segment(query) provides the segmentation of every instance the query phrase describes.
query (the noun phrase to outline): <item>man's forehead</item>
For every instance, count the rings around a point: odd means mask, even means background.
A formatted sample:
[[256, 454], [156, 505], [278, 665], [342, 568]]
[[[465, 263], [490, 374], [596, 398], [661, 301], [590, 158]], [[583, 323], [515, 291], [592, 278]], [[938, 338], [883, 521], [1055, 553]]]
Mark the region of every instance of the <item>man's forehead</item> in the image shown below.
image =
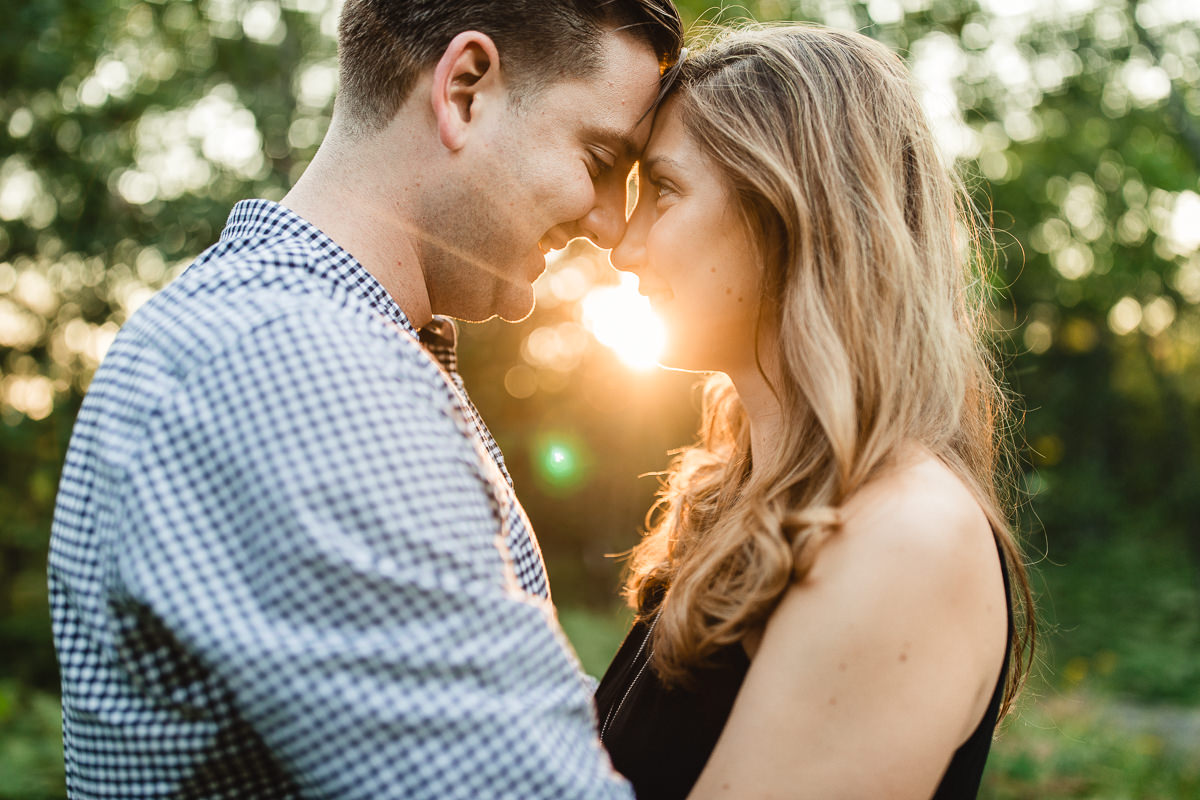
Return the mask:
[[582, 102], [578, 105], [580, 128], [590, 137], [606, 143], [619, 153], [636, 157], [647, 140], [649, 126], [640, 123], [649, 121], [651, 109], [658, 94], [660, 72], [657, 58], [650, 46], [623, 33], [612, 33], [605, 37], [600, 67], [593, 73], [574, 80]]

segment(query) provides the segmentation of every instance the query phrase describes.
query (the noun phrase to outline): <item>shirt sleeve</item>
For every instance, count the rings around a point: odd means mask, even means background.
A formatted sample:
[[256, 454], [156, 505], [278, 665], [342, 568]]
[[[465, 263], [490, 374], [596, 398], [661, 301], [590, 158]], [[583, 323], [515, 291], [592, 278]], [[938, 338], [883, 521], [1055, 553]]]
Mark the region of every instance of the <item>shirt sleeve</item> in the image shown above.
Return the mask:
[[[126, 538], [118, 561], [122, 592], [156, 621], [205, 676], [206, 690], [168, 685], [162, 695], [220, 723], [221, 708], [254, 733], [306, 796], [346, 798], [632, 798], [596, 737], [591, 696], [549, 604], [519, 590], [507, 565], [497, 495], [440, 375], [411, 342], [369, 319], [325, 313], [282, 313], [186, 378], [151, 422], [128, 488]], [[131, 663], [149, 681], [165, 681], [163, 668]]]

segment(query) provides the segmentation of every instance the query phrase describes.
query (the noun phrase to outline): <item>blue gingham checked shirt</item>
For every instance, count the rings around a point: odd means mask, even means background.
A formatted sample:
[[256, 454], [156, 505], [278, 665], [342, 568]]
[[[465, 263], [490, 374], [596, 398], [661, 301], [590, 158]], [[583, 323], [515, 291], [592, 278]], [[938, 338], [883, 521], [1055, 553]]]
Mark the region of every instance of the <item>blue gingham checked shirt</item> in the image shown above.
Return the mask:
[[64, 743], [69, 794], [77, 798], [631, 798], [596, 738], [590, 687], [554, 618], [542, 559], [496, 448], [453, 369], [452, 325], [419, 334], [377, 281], [333, 241], [289, 210], [265, 200], [237, 204], [220, 241], [126, 323], [94, 378], [76, 423], [58, 495], [48, 566], [54, 635], [62, 672]]

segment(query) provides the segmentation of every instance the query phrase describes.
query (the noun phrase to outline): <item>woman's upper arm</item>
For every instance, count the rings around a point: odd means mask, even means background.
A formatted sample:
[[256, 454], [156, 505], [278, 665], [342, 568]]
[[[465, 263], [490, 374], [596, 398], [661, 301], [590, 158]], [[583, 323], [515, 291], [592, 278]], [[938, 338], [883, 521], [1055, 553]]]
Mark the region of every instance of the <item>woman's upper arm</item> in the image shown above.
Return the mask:
[[977, 725], [998, 678], [1007, 634], [1007, 612], [999, 560], [984, 513], [965, 492], [889, 491], [885, 487], [848, 511], [844, 528], [825, 545], [809, 577], [789, 590], [771, 617], [725, 729], [691, 797], [927, 798], [933, 793], [953, 753]]

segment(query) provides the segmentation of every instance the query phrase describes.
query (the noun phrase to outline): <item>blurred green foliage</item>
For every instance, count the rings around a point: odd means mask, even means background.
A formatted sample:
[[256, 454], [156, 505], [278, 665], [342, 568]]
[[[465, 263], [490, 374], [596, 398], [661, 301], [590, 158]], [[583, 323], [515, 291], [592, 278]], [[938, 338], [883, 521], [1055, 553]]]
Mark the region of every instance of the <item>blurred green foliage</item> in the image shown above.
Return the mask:
[[[1200, 736], [1188, 725], [1135, 734], [1118, 723], [1133, 707], [1168, 717], [1200, 707], [1200, 56], [1199, 13], [1189, 0], [869, 0], [762, 0], [741, 10], [760, 19], [806, 19], [866, 31], [908, 58], [948, 158], [956, 158], [997, 232], [998, 341], [1009, 382], [1024, 399], [1024, 487], [1030, 498], [1020, 516], [1033, 559], [1044, 633], [1038, 688], [1000, 741], [987, 778], [986, 797], [1196, 797]], [[87, 381], [120, 323], [216, 238], [231, 205], [245, 196], [280, 197], [310, 159], [324, 132], [334, 88], [334, 0], [49, 0], [11, 5], [0, 38], [0, 270], [0, 653], [0, 797], [61, 797], [61, 760], [44, 573], [46, 546], [61, 460]], [[461, 357], [468, 386], [503, 447], [523, 500], [541, 536], [564, 624], [589, 670], [601, 672], [627, 622], [614, 599], [620, 563], [604, 556], [630, 548], [655, 489], [667, 451], [690, 440], [698, 411], [690, 375], [632, 371], [586, 334], [580, 300], [592, 287], [617, 283], [600, 254], [575, 244], [539, 284], [539, 309], [521, 326], [494, 322], [465, 329]], [[689, 20], [707, 11], [708, 2], [684, 2]]]
[[1200, 762], [1196, 758], [1195, 739], [1200, 733], [1200, 712], [1152, 712], [1122, 704], [1108, 696], [1083, 691], [1040, 698], [1037, 705], [1026, 702], [1019, 716], [1006, 725], [990, 756], [980, 796], [983, 800], [1065, 800], [1072, 797], [1094, 800], [1123, 800], [1127, 798], [1179, 799], [1200, 797]]
[[64, 786], [60, 714], [57, 695], [34, 689], [14, 680], [0, 681], [0, 749], [0, 798], [7, 800], [51, 800], [64, 796]]

